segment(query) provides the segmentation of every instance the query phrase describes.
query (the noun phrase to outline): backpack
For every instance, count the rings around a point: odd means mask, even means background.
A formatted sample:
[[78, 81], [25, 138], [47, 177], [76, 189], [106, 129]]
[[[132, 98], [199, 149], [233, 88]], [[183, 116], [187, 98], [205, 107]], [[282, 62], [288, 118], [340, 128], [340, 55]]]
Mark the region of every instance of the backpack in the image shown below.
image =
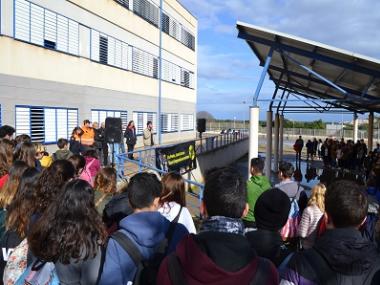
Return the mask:
[[[180, 261], [177, 256], [175, 252], [168, 256], [168, 271], [170, 280], [173, 285], [187, 285], [186, 279], [183, 272]], [[263, 258], [258, 258], [257, 269], [254, 276], [249, 285], [260, 285], [268, 283], [268, 276], [272, 276], [271, 265], [270, 261]]]
[[27, 267], [28, 244], [26, 237], [19, 245], [15, 247], [13, 251], [8, 258], [8, 260], [5, 267], [3, 275], [3, 281], [4, 285], [13, 285], [20, 277], [26, 269]]
[[60, 283], [55, 267], [54, 263], [50, 262], [44, 262], [38, 259], [30, 265], [19, 278], [14, 285], [60, 285]]
[[281, 236], [283, 240], [288, 240], [288, 239], [297, 237], [297, 232], [300, 221], [300, 208], [296, 198], [299, 192], [300, 188], [300, 184], [298, 184], [298, 187], [296, 195], [291, 199], [291, 207], [289, 213], [287, 222], [281, 230]]
[[171, 223], [163, 241], [159, 244], [158, 249], [155, 255], [149, 260], [145, 260], [140, 251], [132, 240], [126, 235], [120, 231], [117, 231], [110, 236], [126, 251], [133, 261], [137, 268], [137, 271], [134, 278], [133, 283], [135, 285], [153, 285], [157, 284], [156, 280], [158, 273], [158, 271], [162, 261], [165, 257], [167, 253], [168, 247], [172, 238], [182, 210], [182, 206], [179, 212], [175, 218]]

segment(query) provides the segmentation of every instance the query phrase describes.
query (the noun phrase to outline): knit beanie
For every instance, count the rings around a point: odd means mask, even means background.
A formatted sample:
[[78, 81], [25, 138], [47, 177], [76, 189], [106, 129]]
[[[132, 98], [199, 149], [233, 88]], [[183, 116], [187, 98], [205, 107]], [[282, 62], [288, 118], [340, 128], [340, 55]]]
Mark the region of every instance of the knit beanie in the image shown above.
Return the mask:
[[291, 205], [289, 197], [281, 190], [277, 188], [273, 188], [262, 193], [255, 204], [254, 213], [256, 224], [258, 229], [261, 229], [273, 231], [278, 231], [286, 224], [288, 217]]

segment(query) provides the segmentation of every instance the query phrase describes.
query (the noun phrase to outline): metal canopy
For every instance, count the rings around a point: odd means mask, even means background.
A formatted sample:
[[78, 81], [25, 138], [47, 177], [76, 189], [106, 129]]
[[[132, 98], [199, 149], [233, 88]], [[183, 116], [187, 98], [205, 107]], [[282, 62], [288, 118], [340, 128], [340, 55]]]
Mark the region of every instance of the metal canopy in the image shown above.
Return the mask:
[[[238, 21], [237, 26], [239, 33], [238, 37], [245, 40], [251, 48], [264, 68], [278, 89], [290, 92], [306, 98], [313, 98], [328, 102], [335, 107], [343, 108], [352, 112], [380, 112], [380, 60], [357, 54], [337, 48], [291, 35], [244, 23]], [[336, 100], [333, 104], [330, 100]]]

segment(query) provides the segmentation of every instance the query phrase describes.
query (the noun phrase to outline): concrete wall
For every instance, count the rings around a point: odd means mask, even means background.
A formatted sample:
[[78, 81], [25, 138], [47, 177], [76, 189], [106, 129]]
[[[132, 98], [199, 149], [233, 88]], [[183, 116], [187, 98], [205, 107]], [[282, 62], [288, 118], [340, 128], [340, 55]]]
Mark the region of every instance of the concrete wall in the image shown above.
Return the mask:
[[234, 162], [248, 153], [249, 144], [249, 140], [246, 139], [241, 141], [216, 150], [211, 152], [205, 153], [198, 156], [197, 161], [197, 169], [192, 172], [194, 176], [196, 181], [203, 182], [203, 177], [206, 172], [211, 169], [215, 167], [220, 167], [227, 166]]

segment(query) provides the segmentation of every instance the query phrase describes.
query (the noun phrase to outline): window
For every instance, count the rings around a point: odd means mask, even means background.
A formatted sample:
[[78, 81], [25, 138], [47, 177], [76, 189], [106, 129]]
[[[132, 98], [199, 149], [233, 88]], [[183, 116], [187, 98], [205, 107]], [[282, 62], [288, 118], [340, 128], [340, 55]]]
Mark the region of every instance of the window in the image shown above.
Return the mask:
[[147, 0], [134, 0], [133, 3], [133, 12], [140, 16], [148, 22], [158, 27], [159, 15], [159, 8], [149, 1]]
[[141, 135], [146, 127], [148, 121], [152, 121], [153, 125], [153, 129], [155, 129], [157, 121], [157, 115], [156, 113], [148, 112], [133, 112], [133, 119], [135, 123], [136, 127], [136, 134]]
[[134, 47], [133, 46], [132, 55], [132, 70], [137, 73], [156, 78], [158, 77], [158, 61], [157, 57], [156, 57], [151, 54], [141, 50]]
[[129, 0], [115, 0], [116, 2], [128, 9], [129, 9]]
[[55, 143], [60, 138], [69, 138], [73, 129], [78, 125], [78, 109], [59, 108], [49, 107], [16, 106], [16, 135], [25, 134], [30, 135], [33, 141], [45, 143]]
[[91, 59], [100, 63], [115, 66], [124, 69], [128, 70], [128, 45], [125, 43], [112, 37], [100, 33], [94, 30], [91, 30]]
[[194, 115], [192, 114], [182, 114], [181, 117], [181, 131], [195, 130], [194, 129]]
[[68, 18], [29, 2], [25, 0], [14, 0], [15, 10], [15, 25], [14, 38], [42, 46], [49, 49], [57, 50], [75, 55], [79, 55], [79, 24], [76, 22]]
[[182, 28], [181, 34], [181, 38], [180, 41], [186, 46], [193, 50], [195, 50], [195, 37], [187, 31], [186, 30]]
[[121, 118], [123, 131], [126, 129], [128, 122], [128, 112], [126, 111], [105, 110], [104, 110], [92, 109], [91, 112], [92, 122], [97, 122], [100, 124], [99, 125], [105, 121], [107, 117]]
[[177, 132], [178, 130], [178, 114], [162, 114], [161, 117], [161, 131], [164, 133], [173, 132]]
[[99, 62], [104, 64], [108, 64], [108, 38], [103, 36], [100, 36], [99, 39]]
[[161, 22], [162, 27], [162, 31], [168, 34], [170, 34], [170, 20], [169, 16], [164, 13], [162, 15], [162, 24]]

